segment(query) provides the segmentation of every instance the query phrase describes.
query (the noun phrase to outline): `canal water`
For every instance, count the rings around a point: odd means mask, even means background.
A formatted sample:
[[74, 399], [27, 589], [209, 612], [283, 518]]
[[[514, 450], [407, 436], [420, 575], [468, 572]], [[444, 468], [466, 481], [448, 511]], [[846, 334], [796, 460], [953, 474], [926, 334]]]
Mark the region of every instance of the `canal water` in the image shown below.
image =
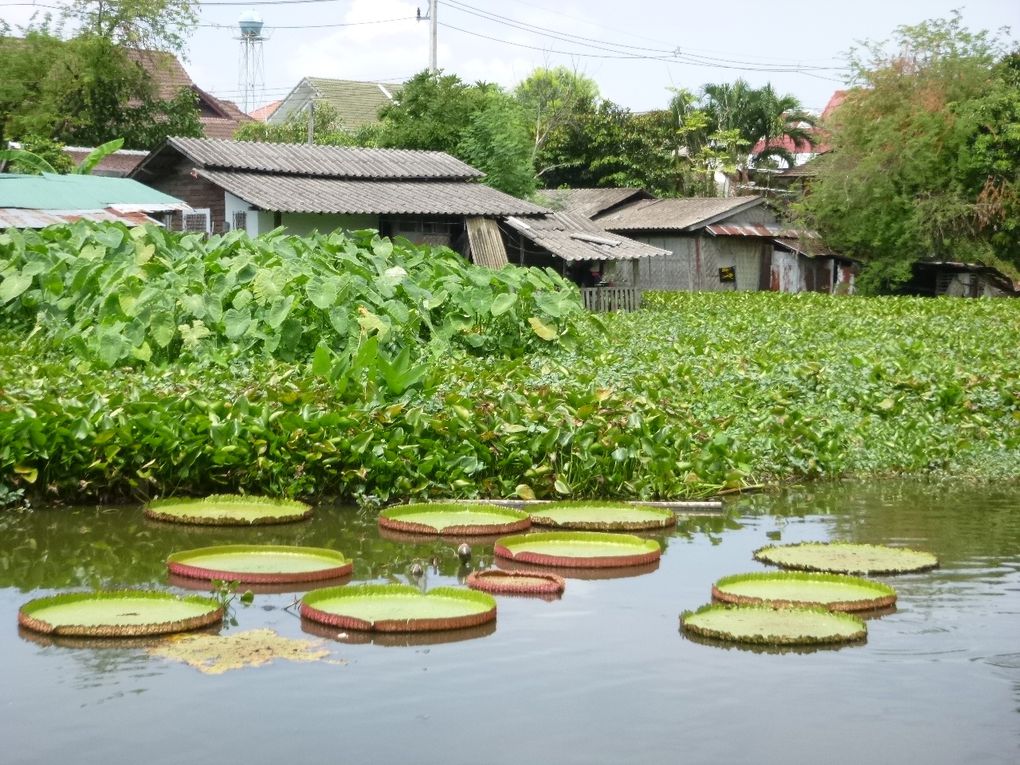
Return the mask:
[[[658, 535], [665, 552], [659, 565], [604, 578], [570, 578], [559, 600], [499, 596], [496, 627], [419, 641], [319, 634], [296, 615], [295, 593], [256, 594], [252, 605], [235, 604], [223, 635], [267, 627], [288, 638], [321, 641], [331, 654], [326, 662], [270, 664], [211, 676], [133, 645], [48, 645], [17, 629], [16, 610], [27, 600], [65, 590], [98, 587], [168, 587], [164, 558], [174, 551], [224, 543], [294, 544], [337, 548], [356, 561], [353, 581], [407, 581], [414, 561], [425, 564], [424, 587], [461, 584], [466, 573], [450, 541], [412, 543], [380, 537], [373, 514], [350, 508], [319, 508], [313, 519], [297, 525], [243, 529], [174, 526], [145, 520], [136, 506], [0, 511], [0, 762], [7, 764], [72, 762], [130, 764], [233, 762], [468, 763], [1001, 763], [1020, 763], [1020, 488], [893, 482], [815, 486], [733, 499], [722, 516], [684, 519], [675, 531]], [[942, 565], [935, 571], [881, 579], [898, 588], [897, 611], [870, 621], [867, 643], [834, 650], [757, 651], [696, 643], [679, 632], [679, 614], [708, 602], [712, 583], [723, 575], [766, 569], [751, 554], [765, 543], [836, 540], [909, 546], [937, 553]], [[492, 565], [492, 544], [474, 543], [472, 566]]]

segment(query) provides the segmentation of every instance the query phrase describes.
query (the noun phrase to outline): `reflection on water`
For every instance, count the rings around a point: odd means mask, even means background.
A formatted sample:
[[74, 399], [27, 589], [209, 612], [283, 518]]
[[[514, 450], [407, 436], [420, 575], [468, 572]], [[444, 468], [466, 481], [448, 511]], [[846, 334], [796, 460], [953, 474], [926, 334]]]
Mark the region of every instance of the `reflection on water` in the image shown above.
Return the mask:
[[[136, 506], [0, 512], [0, 704], [4, 765], [75, 760], [133, 765], [143, 751], [147, 765], [209, 760], [209, 748], [235, 720], [259, 720], [228, 740], [230, 761], [310, 761], [334, 755], [341, 740], [345, 761], [381, 763], [626, 763], [803, 762], [847, 763], [922, 760], [928, 765], [976, 762], [1013, 765], [1020, 749], [1020, 487], [899, 482], [810, 486], [731, 499], [725, 514], [680, 517], [677, 529], [656, 535], [665, 549], [658, 564], [641, 571], [590, 570], [571, 578], [560, 600], [497, 596], [498, 622], [475, 630], [402, 636], [339, 632], [302, 621], [292, 606], [300, 592], [258, 592], [251, 606], [235, 605], [222, 634], [262, 627], [294, 639], [310, 632], [335, 642], [333, 652], [347, 663], [309, 665], [273, 664], [216, 678], [152, 658], [133, 644], [45, 644], [17, 632], [16, 611], [24, 601], [58, 591], [101, 586], [178, 588], [183, 582], [168, 580], [165, 561], [170, 552], [217, 544], [286, 544], [333, 548], [356, 562], [351, 582], [405, 582], [423, 587], [462, 586], [467, 574], [493, 565], [492, 540], [473, 539], [470, 565], [460, 564], [454, 539], [390, 539], [379, 534], [375, 514], [342, 507], [321, 507], [307, 523], [243, 528], [173, 526], [145, 521]], [[931, 572], [876, 578], [898, 589], [898, 609], [870, 619], [867, 644], [839, 648], [766, 650], [696, 642], [678, 631], [678, 615], [710, 601], [712, 583], [728, 574], [767, 569], [750, 555], [764, 544], [818, 540], [903, 545], [936, 553], [942, 566]], [[498, 729], [527, 731], [506, 746], [493, 739]], [[739, 716], [739, 736], [710, 735]]]
[[301, 625], [302, 632], [347, 644], [358, 645], [371, 644], [390, 647], [429, 646], [473, 640], [486, 637], [496, 632], [496, 622], [490, 622], [473, 627], [450, 630], [398, 633], [350, 630], [343, 630], [302, 618]]

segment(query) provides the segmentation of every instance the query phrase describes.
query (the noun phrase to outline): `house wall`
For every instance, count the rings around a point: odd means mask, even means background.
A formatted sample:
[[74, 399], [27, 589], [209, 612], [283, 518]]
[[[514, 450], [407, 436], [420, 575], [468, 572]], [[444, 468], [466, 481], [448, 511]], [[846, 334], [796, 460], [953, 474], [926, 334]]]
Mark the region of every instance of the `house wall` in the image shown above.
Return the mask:
[[[635, 240], [670, 251], [668, 255], [614, 263], [609, 280], [614, 286], [639, 288], [643, 290], [684, 291], [750, 291], [759, 289], [761, 248], [759, 242], [752, 238], [727, 238], [702, 235], [672, 236], [634, 235]], [[726, 282], [720, 280], [721, 268], [733, 269], [736, 281]]]
[[288, 233], [302, 236], [310, 234], [314, 231], [325, 234], [330, 233], [336, 229], [357, 230], [369, 228], [378, 230], [380, 226], [379, 215], [345, 215], [298, 213], [283, 213], [281, 217], [281, 224], [288, 229]]
[[[146, 185], [182, 200], [196, 211], [209, 210], [210, 233], [226, 231], [225, 195], [222, 189], [208, 181], [191, 175], [191, 164], [182, 160], [177, 163], [171, 171], [150, 181], [146, 181]], [[182, 231], [184, 222], [183, 213], [175, 212], [169, 221], [168, 228]]]

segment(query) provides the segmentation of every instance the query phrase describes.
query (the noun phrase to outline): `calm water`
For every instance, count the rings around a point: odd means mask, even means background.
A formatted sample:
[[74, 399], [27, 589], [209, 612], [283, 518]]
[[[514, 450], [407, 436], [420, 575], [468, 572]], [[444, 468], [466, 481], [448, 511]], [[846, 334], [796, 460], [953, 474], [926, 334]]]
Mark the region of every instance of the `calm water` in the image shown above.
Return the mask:
[[[0, 514], [0, 763], [179, 763], [183, 762], [512, 763], [1020, 763], [1020, 491], [892, 483], [831, 486], [735, 500], [724, 517], [694, 519], [659, 537], [667, 549], [655, 570], [618, 578], [570, 579], [560, 600], [499, 597], [497, 627], [451, 641], [412, 645], [326, 641], [337, 663], [277, 663], [210, 676], [133, 648], [78, 648], [38, 644], [18, 635], [15, 612], [25, 600], [65, 589], [98, 586], [167, 586], [163, 558], [173, 551], [232, 541], [333, 546], [356, 560], [354, 581], [404, 581], [414, 559], [428, 560], [427, 586], [456, 584], [463, 574], [451, 543], [413, 544], [379, 538], [373, 517], [348, 508], [322, 509], [308, 524], [260, 529], [181, 528], [144, 521], [137, 508], [85, 508]], [[885, 579], [899, 590], [898, 611], [870, 622], [867, 645], [812, 652], [763, 653], [697, 644], [679, 634], [678, 614], [707, 602], [711, 583], [722, 575], [763, 569], [750, 556], [763, 543], [830, 539], [908, 545], [936, 552], [943, 566], [934, 572]], [[315, 639], [289, 609], [295, 594], [265, 594], [236, 611], [228, 632], [268, 626], [288, 638]], [[491, 546], [474, 545], [475, 565], [491, 563]]]

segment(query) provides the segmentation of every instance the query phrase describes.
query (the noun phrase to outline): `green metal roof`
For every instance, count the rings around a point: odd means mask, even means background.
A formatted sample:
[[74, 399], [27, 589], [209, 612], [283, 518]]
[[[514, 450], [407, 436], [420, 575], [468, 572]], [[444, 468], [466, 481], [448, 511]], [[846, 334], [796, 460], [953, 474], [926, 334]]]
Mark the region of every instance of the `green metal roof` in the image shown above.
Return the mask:
[[151, 188], [131, 179], [85, 175], [47, 175], [0, 174], [0, 208], [16, 208], [46, 210], [90, 210], [103, 209], [111, 206], [136, 205], [148, 208], [180, 208], [184, 205], [180, 200]]
[[384, 106], [392, 103], [393, 97], [404, 87], [400, 84], [390, 84], [308, 77], [307, 81], [315, 90], [321, 99], [331, 104], [337, 111], [346, 129], [354, 130], [365, 125], [377, 123], [379, 110]]

